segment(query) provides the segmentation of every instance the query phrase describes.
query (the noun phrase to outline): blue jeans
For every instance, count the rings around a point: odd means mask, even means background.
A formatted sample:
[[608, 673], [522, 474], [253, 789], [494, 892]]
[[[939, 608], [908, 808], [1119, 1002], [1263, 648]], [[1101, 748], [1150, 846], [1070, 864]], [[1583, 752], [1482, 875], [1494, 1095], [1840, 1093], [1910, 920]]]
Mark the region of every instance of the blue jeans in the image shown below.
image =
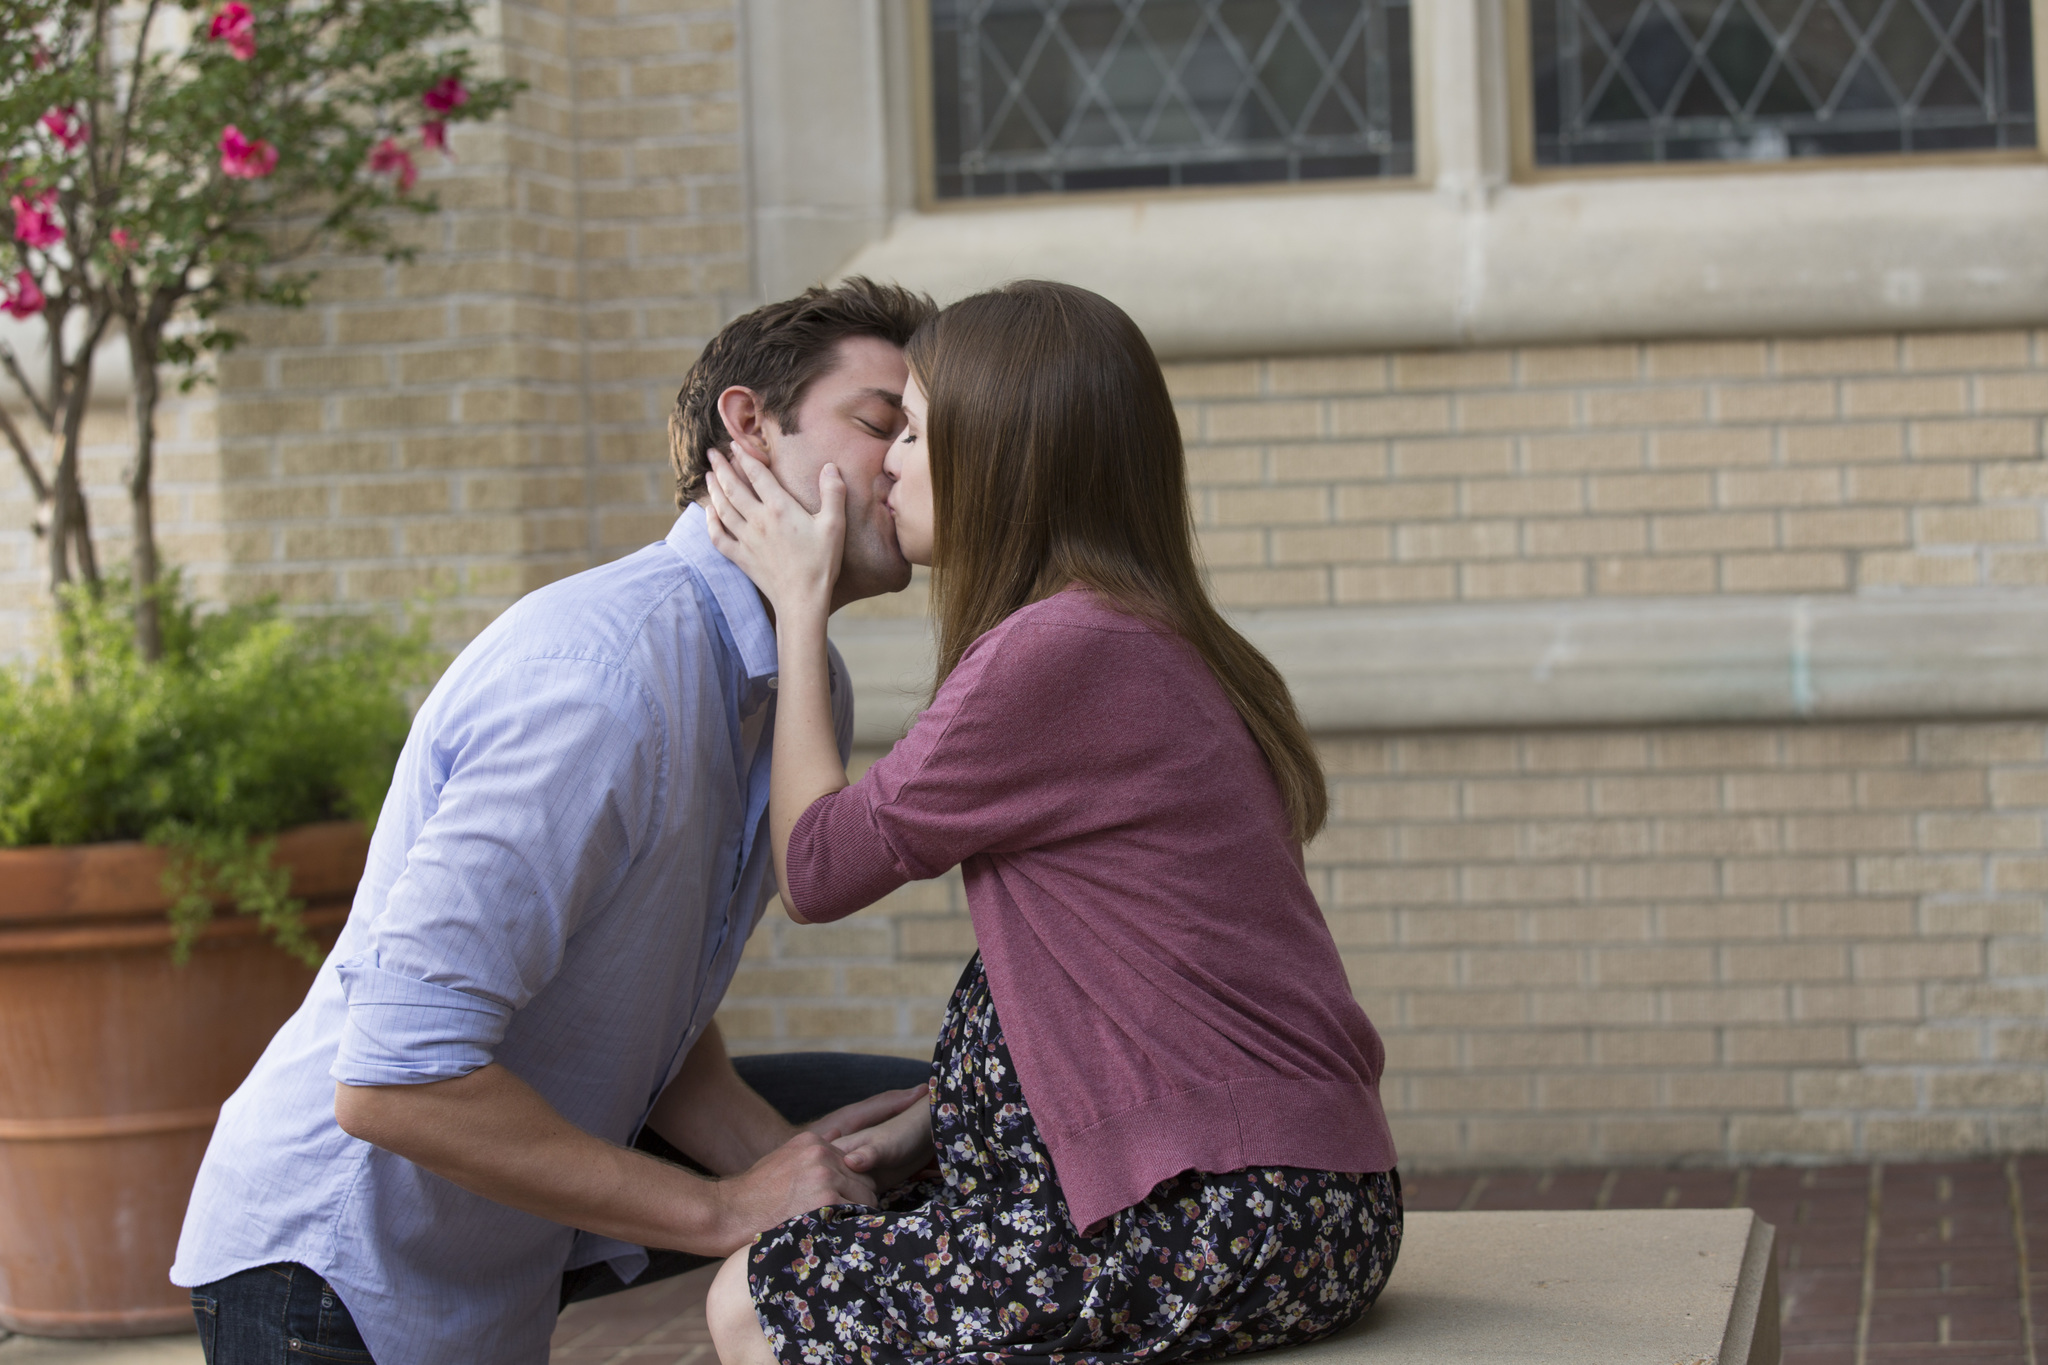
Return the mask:
[[345, 1365], [366, 1365], [373, 1359], [340, 1297], [319, 1275], [301, 1264], [280, 1263], [247, 1270], [192, 1290], [190, 1296], [207, 1365], [284, 1365], [288, 1362], [339, 1362]]
[[[335, 1362], [339, 1365], [363, 1365], [373, 1360], [339, 1294], [315, 1272], [300, 1264], [282, 1263], [243, 1271], [190, 1291], [207, 1365], [285, 1365], [289, 1362]], [[807, 1123], [845, 1105], [884, 1091], [916, 1085], [929, 1079], [930, 1063], [900, 1058], [838, 1053], [794, 1053], [734, 1058], [737, 1074], [793, 1124]], [[628, 1287], [605, 1262], [568, 1271], [563, 1278], [560, 1304], [603, 1296]], [[637, 1286], [710, 1264], [711, 1258], [671, 1250], [649, 1249], [649, 1265], [632, 1283]], [[702, 1169], [651, 1131], [643, 1130], [634, 1146], [673, 1162]]]

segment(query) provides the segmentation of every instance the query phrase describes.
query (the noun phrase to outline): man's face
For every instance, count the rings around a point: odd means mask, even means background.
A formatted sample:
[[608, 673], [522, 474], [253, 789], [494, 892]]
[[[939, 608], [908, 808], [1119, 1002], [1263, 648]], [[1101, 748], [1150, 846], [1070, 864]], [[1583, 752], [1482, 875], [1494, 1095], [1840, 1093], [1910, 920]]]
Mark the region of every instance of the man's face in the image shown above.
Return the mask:
[[837, 343], [834, 366], [810, 386], [798, 408], [794, 431], [785, 431], [770, 417], [763, 422], [768, 461], [782, 485], [810, 512], [819, 509], [818, 474], [825, 463], [835, 464], [847, 486], [844, 554], [831, 605], [835, 610], [848, 602], [906, 588], [912, 569], [899, 547], [893, 517], [885, 502], [891, 482], [882, 465], [903, 423], [902, 397], [909, 374], [900, 348], [878, 337], [849, 337]]

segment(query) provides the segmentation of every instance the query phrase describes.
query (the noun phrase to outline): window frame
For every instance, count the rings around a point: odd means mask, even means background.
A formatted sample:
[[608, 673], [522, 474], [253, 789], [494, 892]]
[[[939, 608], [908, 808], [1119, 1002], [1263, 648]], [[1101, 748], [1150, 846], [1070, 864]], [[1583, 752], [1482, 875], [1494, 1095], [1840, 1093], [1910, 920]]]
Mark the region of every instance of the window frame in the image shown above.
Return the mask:
[[1508, 80], [1510, 179], [1521, 184], [1626, 178], [1742, 174], [1772, 175], [1805, 171], [1910, 169], [1935, 166], [2014, 165], [2036, 163], [2048, 158], [2048, 142], [2044, 142], [2044, 73], [2048, 73], [2048, 0], [2028, 0], [2032, 18], [2032, 63], [2034, 72], [2037, 138], [2035, 148], [1997, 148], [1954, 151], [1786, 158], [1778, 161], [1675, 161], [1546, 166], [1537, 163], [1532, 42], [1530, 36], [1532, 0], [1500, 0], [1504, 7], [1504, 43]]
[[1519, 184], [1512, 172], [1507, 0], [1429, 0], [1415, 7], [1416, 176], [930, 201], [915, 144], [925, 84], [911, 54], [923, 29], [915, 0], [739, 0], [752, 268], [748, 286], [720, 297], [726, 315], [849, 273], [898, 280], [948, 300], [1023, 276], [1065, 278], [1118, 299], [1167, 358], [1671, 338], [2043, 327], [2048, 266], [2039, 249], [2039, 224], [2048, 220], [2048, 156], [1960, 164], [1954, 156], [1682, 165], [1708, 175], [1559, 172]]
[[[1429, 97], [1422, 87], [1424, 67], [1423, 25], [1412, 12], [1409, 30], [1410, 82], [1413, 100], [1414, 170], [1406, 176], [1336, 177], [1305, 181], [1273, 181], [1220, 185], [1117, 188], [1097, 190], [1041, 191], [1021, 194], [942, 198], [936, 194], [936, 144], [931, 35], [931, 0], [908, 0], [916, 205], [919, 212], [932, 213], [1014, 209], [1054, 203], [1133, 203], [1160, 199], [1227, 198], [1357, 190], [1408, 191], [1428, 188], [1434, 178], [1430, 122], [1425, 116]], [[1418, 10], [1432, 0], [1410, 0], [1412, 10]]]

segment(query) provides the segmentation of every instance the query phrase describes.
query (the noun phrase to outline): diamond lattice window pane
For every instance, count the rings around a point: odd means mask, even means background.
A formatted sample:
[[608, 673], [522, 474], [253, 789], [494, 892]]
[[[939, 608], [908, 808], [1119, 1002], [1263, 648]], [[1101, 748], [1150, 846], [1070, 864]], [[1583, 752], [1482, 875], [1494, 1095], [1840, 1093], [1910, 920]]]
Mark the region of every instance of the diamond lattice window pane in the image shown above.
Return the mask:
[[1530, 0], [1537, 158], [1539, 165], [1736, 160], [2030, 147], [2036, 143], [2030, 0]]
[[1411, 175], [1415, 169], [1408, 0], [931, 0], [935, 187], [940, 199], [1113, 188]]

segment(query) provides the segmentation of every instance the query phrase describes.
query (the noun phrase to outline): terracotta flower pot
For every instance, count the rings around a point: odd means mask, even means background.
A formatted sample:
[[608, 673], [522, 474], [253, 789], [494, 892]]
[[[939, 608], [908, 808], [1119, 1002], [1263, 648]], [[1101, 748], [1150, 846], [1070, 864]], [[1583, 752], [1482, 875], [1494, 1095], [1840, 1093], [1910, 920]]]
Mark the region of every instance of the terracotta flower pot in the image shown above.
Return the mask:
[[[313, 974], [272, 945], [255, 921], [226, 911], [211, 924], [185, 968], [170, 963], [163, 852], [139, 843], [0, 850], [0, 1329], [45, 1336], [115, 1336], [175, 1331], [193, 1325], [186, 1295], [166, 1280], [187, 1200], [219, 1108], [303, 998]], [[328, 945], [345, 919], [368, 849], [361, 825], [337, 821], [289, 831], [278, 838], [276, 859], [293, 870], [293, 893], [306, 902], [308, 926]]]

